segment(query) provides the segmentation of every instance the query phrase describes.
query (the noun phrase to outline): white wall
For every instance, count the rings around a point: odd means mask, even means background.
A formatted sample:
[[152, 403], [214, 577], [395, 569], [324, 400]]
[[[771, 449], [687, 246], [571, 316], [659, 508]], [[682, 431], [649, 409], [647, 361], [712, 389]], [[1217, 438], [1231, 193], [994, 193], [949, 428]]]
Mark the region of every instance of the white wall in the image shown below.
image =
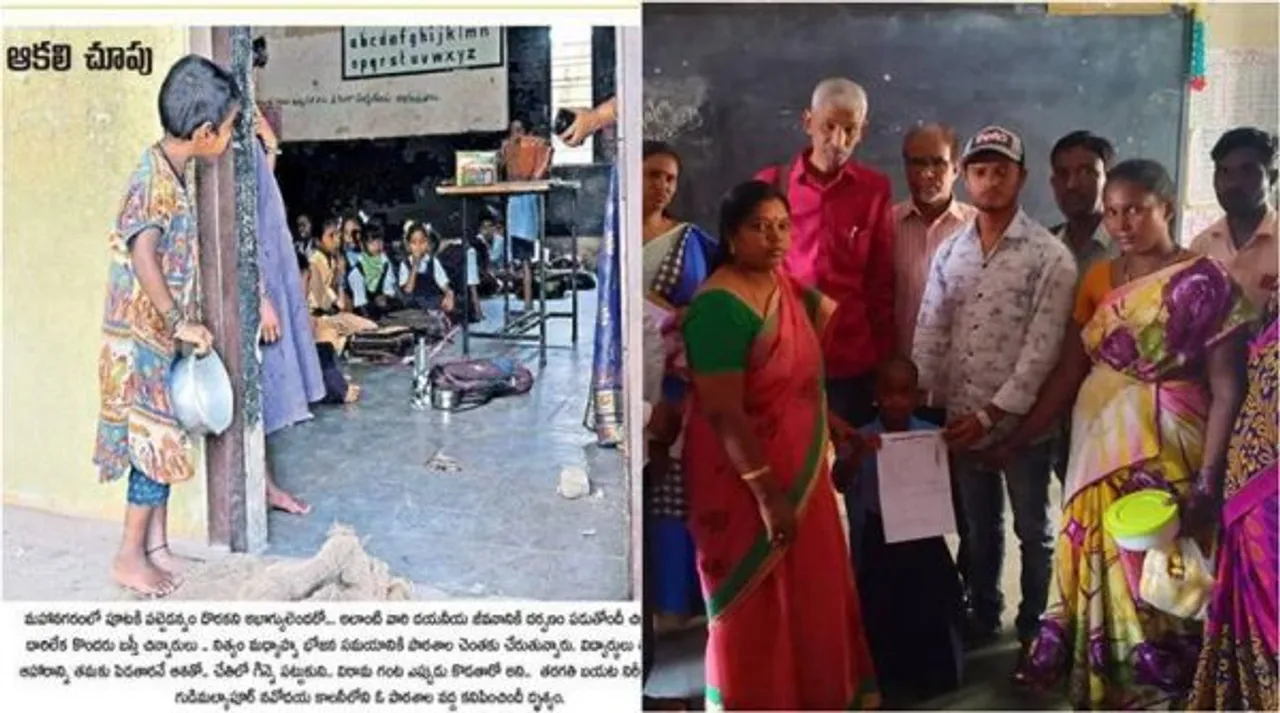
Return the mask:
[[[341, 27], [286, 27], [262, 28], [259, 33], [267, 38], [269, 61], [258, 79], [257, 98], [280, 106], [282, 141], [361, 139], [505, 130], [508, 123], [508, 77], [504, 29], [482, 28], [487, 36], [462, 37], [461, 28], [438, 27], [348, 28], [348, 41], [353, 31], [363, 30], [372, 35], [395, 34], [398, 45], [364, 49], [345, 47]], [[424, 62], [437, 72], [375, 76], [360, 71], [360, 59], [380, 56], [389, 60], [379, 71], [420, 71]], [[401, 44], [401, 37], [417, 36], [420, 30], [433, 35], [429, 45]], [[406, 63], [393, 70], [390, 60]], [[420, 65], [408, 64], [408, 59], [420, 58]], [[479, 67], [497, 61], [499, 66]], [[448, 66], [473, 68], [443, 69]]]

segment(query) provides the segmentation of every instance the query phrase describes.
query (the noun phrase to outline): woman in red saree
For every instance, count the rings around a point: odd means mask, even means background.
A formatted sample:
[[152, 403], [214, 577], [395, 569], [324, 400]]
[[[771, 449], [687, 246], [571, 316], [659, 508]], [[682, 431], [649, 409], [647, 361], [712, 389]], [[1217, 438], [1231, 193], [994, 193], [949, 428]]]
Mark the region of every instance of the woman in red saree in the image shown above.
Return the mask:
[[752, 180], [731, 190], [721, 208], [722, 263], [702, 286], [684, 315], [683, 334], [693, 383], [683, 456], [690, 520], [709, 617], [706, 700], [708, 710], [820, 710], [874, 708], [880, 704], [872, 663], [864, 637], [857, 593], [829, 470], [829, 431], [819, 335], [833, 307], [830, 301], [798, 284], [778, 269], [790, 243], [789, 207], [784, 197], [768, 184]]

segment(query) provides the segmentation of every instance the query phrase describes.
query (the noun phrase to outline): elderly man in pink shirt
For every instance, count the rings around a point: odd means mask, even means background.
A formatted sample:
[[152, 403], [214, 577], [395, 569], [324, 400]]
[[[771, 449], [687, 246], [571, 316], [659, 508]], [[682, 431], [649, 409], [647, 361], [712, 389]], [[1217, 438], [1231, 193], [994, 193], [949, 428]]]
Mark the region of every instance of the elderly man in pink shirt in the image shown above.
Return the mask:
[[786, 270], [802, 283], [816, 288], [838, 304], [824, 342], [824, 364], [830, 409], [854, 427], [865, 425], [874, 418], [873, 380], [876, 367], [895, 350], [891, 201], [891, 184], [885, 175], [852, 159], [853, 153], [862, 136], [868, 112], [866, 92], [859, 85], [845, 78], [830, 78], [819, 82], [804, 113], [804, 127], [811, 144], [785, 164], [761, 170], [755, 178], [779, 187], [790, 203], [792, 244], [783, 264]]

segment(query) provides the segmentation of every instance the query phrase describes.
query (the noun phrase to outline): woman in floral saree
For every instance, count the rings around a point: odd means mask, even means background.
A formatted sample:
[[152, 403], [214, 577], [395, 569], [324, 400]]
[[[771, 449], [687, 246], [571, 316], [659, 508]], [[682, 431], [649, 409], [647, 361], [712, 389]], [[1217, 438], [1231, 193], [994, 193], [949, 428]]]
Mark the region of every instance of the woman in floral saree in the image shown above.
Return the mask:
[[706, 700], [708, 710], [825, 710], [876, 707], [880, 701], [864, 635], [857, 593], [828, 464], [829, 437], [819, 336], [833, 309], [831, 301], [799, 285], [778, 268], [791, 240], [787, 200], [768, 184], [752, 180], [730, 191], [720, 210], [720, 232], [723, 262], [703, 284], [684, 315], [683, 333], [692, 383], [683, 448], [685, 483], [709, 621]]
[[1280, 360], [1277, 342], [1276, 297], [1273, 293], [1264, 327], [1250, 345], [1246, 396], [1231, 439], [1228, 454], [1215, 586], [1209, 604], [1205, 632], [1189, 708], [1200, 710], [1277, 710], [1280, 706], [1277, 694], [1277, 640], [1280, 636], [1280, 624], [1277, 620], [1277, 523], [1280, 499], [1277, 465], [1277, 385]]
[[1077, 330], [1068, 334], [1057, 372], [1018, 431], [994, 451], [996, 460], [1045, 432], [1074, 398], [1071, 447], [1049, 600], [1039, 631], [1014, 675], [1018, 682], [1047, 687], [1067, 677], [1071, 705], [1078, 709], [1122, 709], [1163, 707], [1180, 702], [1187, 692], [1199, 647], [1200, 623], [1164, 614], [1137, 598], [1142, 555], [1123, 552], [1103, 529], [1103, 512], [1118, 498], [1141, 489], [1165, 489], [1180, 498], [1184, 534], [1204, 535], [1212, 530], [1214, 489], [1220, 482], [1230, 427], [1240, 402], [1240, 335], [1250, 316], [1240, 291], [1221, 264], [1180, 249], [1168, 230], [1177, 193], [1165, 169], [1155, 162], [1132, 159], [1109, 171], [1104, 196], [1106, 229], [1122, 250], [1121, 257], [1094, 265], [1081, 282], [1074, 317]]

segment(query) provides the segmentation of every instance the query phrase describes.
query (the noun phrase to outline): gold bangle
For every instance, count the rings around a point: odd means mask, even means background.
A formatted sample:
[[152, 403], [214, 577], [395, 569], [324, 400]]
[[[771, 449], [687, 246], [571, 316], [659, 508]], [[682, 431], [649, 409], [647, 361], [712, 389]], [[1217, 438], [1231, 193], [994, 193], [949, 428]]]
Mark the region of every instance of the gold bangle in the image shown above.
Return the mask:
[[771, 472], [771, 468], [767, 465], [757, 469], [740, 475], [741, 479], [748, 482], [758, 479]]

